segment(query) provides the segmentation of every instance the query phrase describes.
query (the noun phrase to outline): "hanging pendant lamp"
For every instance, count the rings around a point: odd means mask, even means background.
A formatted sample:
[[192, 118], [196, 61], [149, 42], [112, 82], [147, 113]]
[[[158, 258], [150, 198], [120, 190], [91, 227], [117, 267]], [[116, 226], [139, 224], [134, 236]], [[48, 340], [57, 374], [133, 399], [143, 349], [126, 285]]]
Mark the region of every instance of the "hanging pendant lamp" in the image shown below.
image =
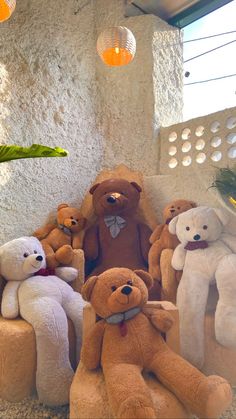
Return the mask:
[[130, 30], [125, 27], [119, 26], [115, 27], [108, 28], [101, 33], [98, 38], [97, 43], [97, 51], [100, 57], [105, 64], [109, 66], [121, 66], [129, 64], [133, 60], [136, 50], [136, 42], [135, 38], [133, 34]]
[[16, 0], [0, 0], [0, 22], [2, 22], [6, 20], [10, 17], [14, 10], [16, 5]]

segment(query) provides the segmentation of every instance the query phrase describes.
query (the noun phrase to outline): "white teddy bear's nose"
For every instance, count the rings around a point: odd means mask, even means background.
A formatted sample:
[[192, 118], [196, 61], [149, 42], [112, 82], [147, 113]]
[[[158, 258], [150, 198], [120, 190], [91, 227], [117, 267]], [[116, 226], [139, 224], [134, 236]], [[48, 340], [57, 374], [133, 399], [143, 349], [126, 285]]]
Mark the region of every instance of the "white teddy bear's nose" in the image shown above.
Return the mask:
[[201, 236], [199, 234], [195, 234], [193, 237], [193, 239], [197, 241], [201, 239]]

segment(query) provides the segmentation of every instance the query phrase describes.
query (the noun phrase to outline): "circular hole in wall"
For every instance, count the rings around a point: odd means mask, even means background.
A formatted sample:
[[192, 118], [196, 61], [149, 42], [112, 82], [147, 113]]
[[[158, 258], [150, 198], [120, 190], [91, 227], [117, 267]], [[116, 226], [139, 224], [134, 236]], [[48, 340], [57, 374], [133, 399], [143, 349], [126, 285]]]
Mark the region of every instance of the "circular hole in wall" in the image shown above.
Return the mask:
[[216, 148], [216, 147], [220, 146], [222, 141], [220, 137], [217, 136], [212, 138], [210, 143], [212, 147]]
[[204, 163], [206, 159], [206, 154], [202, 152], [200, 154], [199, 152], [197, 156], [196, 157], [196, 162], [200, 164]]
[[226, 125], [228, 129], [232, 129], [232, 128], [236, 127], [236, 117], [229, 117], [227, 120]]
[[185, 156], [182, 161], [182, 165], [184, 166], [188, 166], [191, 165], [192, 160], [190, 156]]
[[232, 159], [235, 159], [236, 157], [236, 147], [234, 146], [235, 147], [231, 147], [228, 151], [228, 157]]
[[196, 150], [200, 150], [199, 151], [204, 149], [205, 145], [205, 141], [203, 139], [199, 139], [199, 141], [198, 139], [195, 146]]
[[189, 128], [185, 128], [182, 132], [182, 135], [181, 136], [183, 140], [187, 140], [190, 139], [191, 134], [191, 130]]
[[170, 147], [169, 148], [168, 154], [171, 156], [174, 156], [176, 154], [177, 150], [178, 149], [174, 146], [172, 146]]
[[195, 135], [198, 137], [202, 136], [204, 133], [204, 126], [198, 126], [195, 131]]
[[183, 153], [190, 151], [191, 147], [191, 143], [188, 141], [187, 141], [183, 143], [182, 148], [182, 152], [185, 152]]
[[216, 162], [220, 161], [222, 157], [222, 153], [220, 151], [216, 151], [211, 154], [211, 159], [215, 162]]
[[169, 162], [169, 168], [173, 169], [174, 168], [177, 166], [178, 162], [176, 158], [172, 158]]
[[227, 135], [226, 139], [227, 143], [232, 144], [234, 144], [236, 141], [236, 133], [231, 133]]
[[218, 132], [220, 128], [220, 123], [217, 121], [215, 121], [211, 124], [210, 129], [212, 133], [214, 133]]
[[169, 140], [169, 142], [173, 142], [176, 141], [177, 137], [177, 133], [175, 132], [171, 132], [168, 138]]

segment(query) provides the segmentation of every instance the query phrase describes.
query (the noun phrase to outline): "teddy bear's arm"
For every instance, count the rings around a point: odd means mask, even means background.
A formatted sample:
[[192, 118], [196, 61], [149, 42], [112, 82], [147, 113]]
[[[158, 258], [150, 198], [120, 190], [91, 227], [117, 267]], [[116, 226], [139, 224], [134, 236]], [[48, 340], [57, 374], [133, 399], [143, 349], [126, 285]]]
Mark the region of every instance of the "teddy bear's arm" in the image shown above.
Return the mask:
[[54, 224], [46, 224], [45, 226], [38, 229], [33, 233], [33, 236], [37, 237], [40, 241], [41, 240], [47, 237], [47, 236], [52, 230], [56, 228], [56, 225]]
[[18, 289], [21, 284], [21, 281], [8, 281], [4, 289], [2, 297], [1, 310], [3, 318], [12, 319], [16, 318], [19, 314], [18, 290]]
[[148, 255], [150, 248], [150, 241], [149, 243], [150, 236], [152, 232], [150, 228], [145, 224], [140, 223], [138, 226], [139, 231], [140, 243], [141, 251], [144, 261], [148, 263]]
[[151, 323], [158, 331], [166, 333], [172, 326], [174, 322], [174, 320], [172, 316], [166, 311], [161, 308], [144, 308], [143, 310], [144, 314], [148, 317]]
[[182, 244], [179, 244], [174, 251], [171, 263], [172, 267], [177, 270], [182, 270], [184, 266], [185, 262], [185, 259], [187, 251]]
[[84, 339], [81, 351], [81, 360], [86, 367], [90, 370], [95, 369], [100, 365], [101, 359], [102, 347], [103, 337], [105, 329], [106, 324], [104, 320], [100, 320], [92, 326], [90, 330]]
[[98, 257], [99, 253], [98, 234], [98, 227], [99, 226], [95, 225], [91, 227], [85, 232], [85, 233], [83, 249], [85, 254], [85, 257], [90, 260], [94, 260]]
[[161, 225], [157, 225], [150, 237], [149, 241], [152, 245], [156, 240], [160, 239], [161, 234], [164, 227], [164, 224], [159, 224]]
[[228, 233], [223, 233], [220, 238], [224, 243], [225, 244], [232, 250], [232, 252], [236, 253], [236, 236], [234, 235], [232, 235]]
[[79, 233], [77, 233], [73, 235], [72, 248], [75, 249], [81, 249], [82, 247], [82, 236], [80, 231]]

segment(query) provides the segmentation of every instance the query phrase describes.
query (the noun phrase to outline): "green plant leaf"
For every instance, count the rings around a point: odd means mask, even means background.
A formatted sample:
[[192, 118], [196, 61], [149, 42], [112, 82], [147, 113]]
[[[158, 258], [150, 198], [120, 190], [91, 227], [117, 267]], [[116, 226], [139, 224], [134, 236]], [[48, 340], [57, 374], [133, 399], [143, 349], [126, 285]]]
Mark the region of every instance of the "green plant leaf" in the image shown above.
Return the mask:
[[216, 188], [220, 193], [222, 195], [236, 199], [236, 167], [232, 169], [228, 168], [222, 168], [218, 169], [215, 180], [211, 186]]
[[31, 145], [33, 146], [27, 147], [23, 147], [16, 145], [0, 145], [0, 163], [17, 159], [33, 158], [50, 157], [64, 157], [68, 156], [68, 151], [59, 147], [51, 148], [47, 146], [36, 144]]

